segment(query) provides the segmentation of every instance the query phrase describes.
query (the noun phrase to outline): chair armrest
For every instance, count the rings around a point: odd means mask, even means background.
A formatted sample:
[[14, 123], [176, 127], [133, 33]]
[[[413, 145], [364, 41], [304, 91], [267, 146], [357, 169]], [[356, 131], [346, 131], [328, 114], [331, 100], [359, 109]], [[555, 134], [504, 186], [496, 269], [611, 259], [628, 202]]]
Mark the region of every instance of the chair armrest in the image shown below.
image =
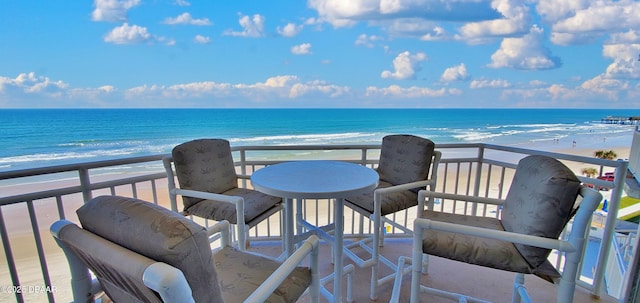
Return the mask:
[[181, 189], [177, 188], [172, 190], [173, 194], [203, 199], [209, 200], [213, 200], [230, 203], [236, 205], [243, 204], [244, 200], [242, 197], [236, 196], [232, 196], [207, 192], [193, 190]]
[[319, 293], [318, 255], [319, 241], [318, 236], [312, 235], [289, 257], [266, 279], [264, 283], [253, 292], [244, 302], [265, 302], [270, 295], [274, 292], [294, 269], [305, 259], [307, 255], [311, 255], [311, 261], [312, 283], [311, 287], [312, 298]]
[[423, 202], [426, 197], [433, 198], [440, 198], [454, 200], [465, 201], [470, 202], [490, 204], [497, 205], [502, 205], [504, 202], [504, 200], [500, 199], [484, 197], [463, 195], [438, 192], [435, 192], [427, 190], [420, 190], [419, 193], [419, 200]]
[[221, 243], [221, 247], [230, 245], [230, 224], [227, 220], [223, 220], [207, 228], [207, 232], [208, 236], [210, 242], [212, 242], [212, 238], [216, 238], [216, 234], [220, 234]]
[[194, 303], [195, 302], [192, 296], [192, 291], [183, 273], [178, 269], [165, 263], [158, 262], [150, 265], [144, 271], [142, 278], [144, 284], [151, 289], [157, 292], [162, 299], [162, 301], [167, 303], [176, 302]]
[[567, 241], [523, 234], [464, 225], [452, 223], [444, 222], [421, 218], [417, 218], [414, 222], [414, 240], [419, 239], [420, 243], [422, 240], [422, 234], [425, 230], [429, 229], [473, 236], [492, 239], [544, 248], [553, 249], [566, 252], [572, 252], [576, 251], [575, 245]]
[[71, 284], [73, 300], [74, 303], [86, 302], [94, 297], [92, 296], [102, 290], [98, 281], [92, 278], [88, 267], [84, 263], [63, 241], [59, 239], [59, 235], [63, 228], [74, 225], [75, 224], [67, 220], [60, 220], [53, 223], [50, 228], [50, 231], [56, 242], [63, 251], [69, 265], [71, 276]]
[[394, 192], [403, 191], [413, 189], [420, 187], [425, 187], [433, 184], [434, 182], [431, 180], [422, 180], [420, 181], [419, 181], [408, 183], [391, 186], [389, 187], [379, 188], [375, 190], [374, 195], [382, 195]]

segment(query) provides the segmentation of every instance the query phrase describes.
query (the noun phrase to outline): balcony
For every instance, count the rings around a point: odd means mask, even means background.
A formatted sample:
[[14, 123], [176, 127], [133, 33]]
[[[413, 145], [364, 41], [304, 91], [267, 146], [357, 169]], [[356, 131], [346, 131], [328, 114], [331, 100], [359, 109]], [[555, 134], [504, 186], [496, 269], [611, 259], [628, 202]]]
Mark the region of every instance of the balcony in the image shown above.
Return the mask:
[[[68, 302], [71, 298], [68, 267], [61, 251], [55, 244], [48, 231], [49, 225], [61, 218], [77, 222], [75, 211], [84, 201], [99, 195], [117, 195], [135, 197], [169, 207], [166, 179], [160, 155], [130, 158], [33, 169], [0, 173], [0, 233], [4, 258], [0, 259], [0, 302]], [[594, 236], [576, 293], [576, 302], [618, 302], [608, 292], [618, 296], [625, 293], [625, 281], [636, 278], [616, 266], [625, 262], [615, 262], [617, 254], [608, 252], [615, 251], [620, 235], [615, 233], [616, 215], [620, 203], [628, 162], [607, 160], [487, 144], [442, 144], [435, 147], [444, 154], [438, 172], [437, 190], [450, 193], [467, 194], [497, 198], [505, 198], [518, 159], [531, 154], [547, 155], [560, 159], [578, 174], [582, 168], [595, 166], [615, 173], [613, 181], [593, 178], [581, 177], [581, 181], [606, 189], [609, 200], [609, 217], [593, 215]], [[239, 146], [233, 148], [238, 173], [249, 175], [264, 166], [289, 160], [334, 159], [348, 161], [371, 167], [376, 166], [380, 146], [374, 145], [341, 145], [317, 146], [305, 145], [301, 146]], [[434, 257], [427, 280], [434, 285], [465, 292], [495, 302], [506, 302], [511, 292], [512, 275], [460, 264]], [[275, 256], [281, 252], [280, 239], [281, 215], [277, 214], [250, 230], [251, 249]], [[390, 228], [387, 233], [387, 243], [381, 253], [394, 262], [401, 255], [410, 256], [411, 242], [398, 231]], [[350, 241], [367, 235], [372, 226], [371, 221], [346, 208], [345, 213], [345, 240]], [[318, 225], [332, 223], [332, 204], [325, 200], [307, 200], [304, 205], [307, 220]], [[551, 302], [555, 300], [555, 287], [531, 275], [526, 283], [535, 302]], [[354, 298], [356, 302], [368, 302], [369, 270], [355, 268]], [[495, 215], [495, 210], [478, 205], [440, 203], [435, 206], [459, 213], [480, 212], [488, 216]], [[389, 217], [405, 226], [410, 226], [415, 216], [415, 208]], [[391, 294], [392, 285], [388, 284], [380, 288], [380, 302], [385, 302]], [[408, 298], [408, 283], [403, 283], [401, 299]], [[322, 254], [329, 255], [329, 247], [325, 243], [320, 250]], [[635, 238], [621, 239], [634, 247]], [[15, 292], [11, 285], [20, 285], [23, 292]], [[563, 257], [552, 253], [555, 262], [561, 262]], [[193, 218], [205, 227], [209, 222]], [[320, 266], [330, 271], [331, 265]], [[618, 271], [618, 275], [611, 275], [609, 271]], [[613, 281], [609, 276], [616, 276], [619, 280]], [[242, 186], [251, 186], [247, 180]]]

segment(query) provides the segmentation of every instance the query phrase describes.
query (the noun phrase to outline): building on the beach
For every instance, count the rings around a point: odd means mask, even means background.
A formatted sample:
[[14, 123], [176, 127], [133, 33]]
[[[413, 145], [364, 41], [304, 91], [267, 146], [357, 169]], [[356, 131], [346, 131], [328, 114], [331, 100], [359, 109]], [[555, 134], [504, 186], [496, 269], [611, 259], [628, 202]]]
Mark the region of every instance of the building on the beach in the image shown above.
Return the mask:
[[640, 117], [638, 116], [625, 117], [617, 116], [608, 116], [606, 117], [601, 119], [601, 122], [607, 124], [615, 124], [632, 125], [636, 125], [640, 124]]
[[625, 190], [628, 195], [635, 198], [640, 198], [640, 127], [636, 126], [633, 136], [632, 143], [629, 156], [629, 176], [628, 174]]

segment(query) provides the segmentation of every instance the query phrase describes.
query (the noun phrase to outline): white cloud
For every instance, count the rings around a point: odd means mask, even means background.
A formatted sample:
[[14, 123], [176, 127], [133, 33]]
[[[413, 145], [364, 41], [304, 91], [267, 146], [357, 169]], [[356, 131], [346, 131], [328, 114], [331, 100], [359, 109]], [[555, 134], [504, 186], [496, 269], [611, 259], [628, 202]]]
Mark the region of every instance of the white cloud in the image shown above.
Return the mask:
[[394, 19], [381, 21], [372, 21], [371, 23], [381, 26], [391, 37], [409, 37], [420, 38], [423, 40], [441, 40], [445, 38], [446, 33], [442, 27], [438, 26], [436, 22], [419, 18], [398, 18]]
[[190, 6], [191, 4], [191, 3], [185, 0], [176, 0], [175, 3], [176, 5], [181, 6]]
[[611, 79], [640, 79], [640, 60], [639, 56], [640, 52], [640, 43], [636, 43], [634, 44], [608, 44], [603, 46], [603, 56], [615, 60], [607, 68], [603, 77]]
[[537, 12], [548, 22], [553, 23], [559, 20], [564, 19], [575, 14], [576, 11], [586, 8], [592, 1], [590, 0], [539, 0], [536, 6]]
[[394, 70], [393, 72], [385, 70], [381, 73], [381, 77], [386, 79], [391, 78], [402, 80], [407, 79], [415, 79], [416, 72], [420, 71], [421, 67], [420, 62], [426, 60], [427, 58], [426, 54], [419, 52], [413, 55], [410, 52], [406, 51], [399, 54], [393, 61]]
[[34, 72], [28, 73], [21, 73], [14, 79], [4, 77], [0, 77], [0, 93], [4, 93], [10, 91], [21, 91], [25, 93], [29, 93], [52, 94], [56, 95], [68, 87], [68, 84], [61, 81], [51, 81], [48, 77], [36, 76]]
[[445, 29], [439, 26], [435, 26], [432, 30], [424, 34], [420, 37], [420, 40], [427, 41], [436, 41], [448, 39], [447, 38], [448, 35]]
[[297, 45], [292, 47], [291, 50], [292, 54], [299, 55], [306, 55], [311, 54], [311, 49], [312, 45], [309, 43], [302, 43], [304, 44]]
[[195, 42], [199, 44], [207, 44], [211, 42], [211, 41], [210, 37], [207, 36], [197, 35], [194, 38], [194, 42]]
[[264, 27], [265, 17], [258, 14], [254, 14], [252, 18], [246, 15], [240, 15], [239, 23], [244, 30], [240, 31], [227, 30], [222, 34], [226, 35], [244, 37], [260, 37], [264, 36]]
[[374, 42], [379, 41], [384, 39], [380, 36], [374, 35], [360, 34], [362, 35], [359, 35], [354, 43], [355, 45], [360, 46], [364, 46], [369, 48], [373, 48], [374, 46]]
[[379, 21], [403, 19], [405, 23], [413, 23], [417, 19], [436, 21], [450, 21], [461, 22], [467, 20], [488, 20], [500, 18], [500, 14], [485, 1], [436, 1], [414, 0], [363, 0], [355, 1], [333, 0], [309, 0], [308, 7], [316, 10], [320, 19], [331, 24], [335, 27], [348, 27], [362, 21]]
[[293, 37], [299, 34], [302, 30], [304, 26], [302, 25], [297, 25], [293, 23], [288, 23], [288, 24], [283, 27], [284, 28], [278, 27], [277, 30], [278, 34], [285, 37]]
[[425, 87], [420, 87], [414, 86], [406, 88], [401, 87], [397, 85], [391, 85], [391, 86], [380, 88], [371, 86], [366, 89], [366, 96], [371, 97], [386, 97], [390, 96], [400, 98], [411, 98], [434, 97], [440, 97], [450, 95], [458, 95], [462, 92], [456, 89], [449, 89], [441, 88], [437, 90]]
[[447, 68], [443, 73], [441, 77], [441, 81], [446, 82], [459, 81], [463, 81], [468, 80], [470, 76], [467, 71], [466, 67], [464, 63], [461, 63], [461, 64], [453, 67]]
[[484, 79], [481, 79], [477, 80], [472, 80], [469, 87], [472, 89], [493, 88], [507, 88], [511, 86], [511, 84], [506, 80], [500, 79], [492, 80]]
[[493, 8], [504, 16], [504, 18], [492, 20], [487, 20], [476, 22], [471, 22], [464, 25], [459, 29], [460, 35], [456, 38], [473, 43], [478, 43], [488, 38], [511, 36], [526, 33], [531, 21], [529, 9], [525, 1], [494, 0], [490, 3]]
[[126, 22], [121, 26], [117, 27], [112, 30], [104, 37], [104, 41], [116, 44], [133, 44], [146, 42], [151, 40], [152, 38], [147, 29], [147, 28], [136, 25], [129, 26]]
[[574, 45], [592, 43], [607, 34], [614, 35], [620, 37], [620, 33], [627, 32], [631, 29], [636, 29], [640, 27], [640, 3], [636, 1], [615, 1], [611, 0], [595, 1], [578, 1], [574, 3], [564, 3], [564, 0], [559, 12], [554, 12], [555, 6], [555, 0], [552, 4], [545, 1], [540, 4], [538, 9], [551, 24], [551, 41], [559, 45]]
[[614, 44], [638, 43], [640, 43], [640, 35], [635, 30], [631, 29], [627, 32], [615, 33], [610, 36], [610, 40], [609, 43]]
[[542, 29], [534, 25], [528, 34], [520, 38], [504, 38], [499, 49], [491, 56], [492, 62], [487, 66], [495, 68], [510, 68], [526, 70], [553, 69], [560, 66], [561, 62], [559, 58], [551, 54], [550, 50], [543, 45], [544, 38]]
[[198, 19], [194, 19], [189, 13], [186, 12], [174, 18], [166, 18], [163, 23], [172, 25], [185, 24], [201, 26], [212, 25], [211, 21], [207, 18]]
[[134, 100], [149, 100], [166, 99], [170, 100], [181, 99], [207, 99], [211, 97], [226, 98], [234, 99], [240, 97], [253, 102], [262, 102], [271, 100], [275, 98], [295, 99], [306, 95], [313, 94], [334, 98], [349, 93], [349, 88], [335, 85], [331, 85], [321, 81], [302, 82], [298, 77], [289, 75], [269, 77], [265, 82], [260, 82], [253, 84], [241, 84], [219, 83], [210, 81], [202, 82], [197, 82], [167, 86], [147, 85], [136, 87], [127, 90], [126, 95], [127, 99]]
[[132, 8], [136, 6], [140, 3], [140, 0], [94, 0], [94, 9], [92, 13], [92, 20], [96, 21], [119, 22], [127, 20], [127, 11]]

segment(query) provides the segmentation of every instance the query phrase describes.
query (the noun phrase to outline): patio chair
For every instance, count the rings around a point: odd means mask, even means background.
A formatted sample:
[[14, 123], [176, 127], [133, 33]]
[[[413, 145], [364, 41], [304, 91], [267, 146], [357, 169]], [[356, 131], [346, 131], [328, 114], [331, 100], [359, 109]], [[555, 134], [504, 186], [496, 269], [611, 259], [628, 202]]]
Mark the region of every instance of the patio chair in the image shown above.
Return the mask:
[[[574, 292], [592, 215], [602, 198], [599, 193], [582, 185], [573, 172], [558, 160], [545, 156], [532, 155], [519, 160], [508, 194], [504, 200], [424, 191], [420, 191], [418, 199], [438, 198], [462, 202], [466, 201], [495, 206], [501, 214], [491, 217], [457, 214], [427, 210], [414, 223], [413, 261], [400, 257], [397, 274], [391, 301], [398, 302], [404, 263], [412, 263], [411, 302], [419, 302], [421, 292], [456, 300], [473, 300], [466, 295], [430, 288], [420, 284], [421, 268], [414, 266], [422, 263], [423, 253], [453, 260], [515, 273], [512, 302], [532, 302], [524, 285], [524, 274], [532, 274], [557, 285], [557, 302], [573, 302]], [[564, 253], [564, 264], [559, 272], [548, 259], [552, 249], [557, 251], [559, 259]], [[567, 226], [566, 236], [560, 237]], [[479, 299], [472, 302], [487, 302]]]
[[[178, 211], [177, 200], [178, 195], [182, 196], [184, 209], [182, 214], [218, 221], [225, 220], [237, 225], [238, 248], [242, 250], [246, 249], [248, 232], [250, 228], [256, 225], [282, 209], [282, 198], [274, 197], [251, 189], [238, 187], [239, 178], [249, 179], [249, 176], [240, 175], [236, 173], [229, 142], [223, 139], [198, 139], [181, 144], [173, 148], [171, 156], [165, 156], [163, 161], [168, 178], [168, 183], [171, 207], [174, 211]], [[179, 187], [174, 183], [177, 176]]]
[[[314, 236], [306, 240], [284, 264], [258, 254], [238, 250], [228, 245], [230, 226], [227, 221], [222, 221], [207, 229], [169, 209], [142, 200], [113, 196], [101, 196], [91, 200], [76, 211], [82, 228], [69, 221], [61, 220], [51, 225], [51, 233], [65, 253], [71, 269], [73, 302], [78, 303], [94, 302], [94, 298], [106, 295], [112, 302], [172, 302], [177, 303], [200, 302], [294, 302], [309, 288], [312, 303], [319, 301], [318, 256], [318, 238]], [[219, 238], [222, 246], [211, 251], [210, 240]], [[297, 264], [306, 259], [310, 254], [310, 267], [302, 267]], [[91, 278], [91, 271], [97, 279]]]
[[[379, 254], [379, 247], [384, 241], [385, 223], [410, 235], [413, 231], [385, 217], [390, 214], [405, 210], [418, 204], [418, 191], [425, 188], [434, 189], [436, 182], [437, 170], [441, 155], [439, 151], [434, 151], [435, 145], [431, 140], [411, 135], [388, 135], [383, 138], [381, 147], [379, 163], [376, 169], [380, 177], [379, 185], [374, 191], [345, 199], [345, 205], [373, 221], [372, 236], [360, 241], [345, 246], [345, 253], [360, 267], [372, 267], [370, 297], [374, 301], [377, 297], [377, 287], [382, 284], [393, 280], [394, 274], [379, 278], [379, 263], [383, 264], [395, 271], [395, 264]], [[364, 249], [371, 257], [365, 260], [355, 253], [359, 249]], [[421, 203], [418, 207], [418, 212], [425, 206]]]

